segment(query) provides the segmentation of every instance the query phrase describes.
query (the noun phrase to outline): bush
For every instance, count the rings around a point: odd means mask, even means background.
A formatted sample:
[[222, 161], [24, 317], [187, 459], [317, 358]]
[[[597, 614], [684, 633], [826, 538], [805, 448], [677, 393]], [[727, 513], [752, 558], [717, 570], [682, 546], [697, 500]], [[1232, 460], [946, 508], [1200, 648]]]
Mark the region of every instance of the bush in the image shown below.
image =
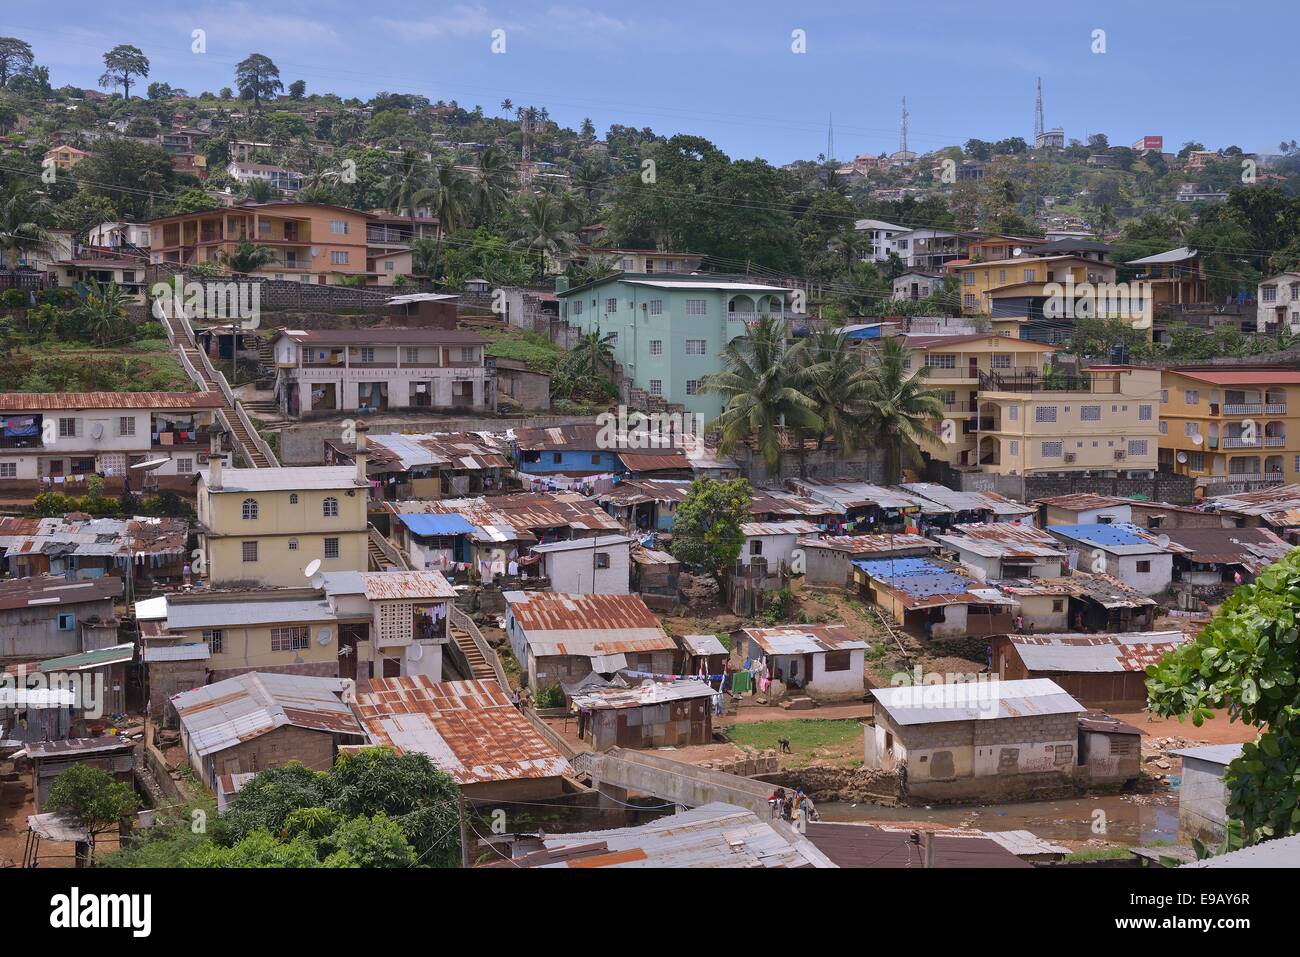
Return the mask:
[[562, 687], [557, 683], [539, 691], [535, 698], [535, 705], [539, 708], [559, 708], [565, 706], [565, 696]]
[[27, 306], [30, 301], [29, 295], [26, 291], [18, 289], [9, 289], [0, 294], [0, 305], [9, 308], [21, 308]]

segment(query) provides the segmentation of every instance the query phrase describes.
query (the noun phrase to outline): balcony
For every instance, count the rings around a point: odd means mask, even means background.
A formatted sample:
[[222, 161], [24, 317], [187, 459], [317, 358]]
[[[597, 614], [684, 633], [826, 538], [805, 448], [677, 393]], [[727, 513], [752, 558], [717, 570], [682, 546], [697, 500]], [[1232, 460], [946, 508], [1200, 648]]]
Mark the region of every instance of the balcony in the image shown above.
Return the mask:
[[1266, 447], [1281, 448], [1286, 446], [1286, 440], [1285, 436], [1276, 436], [1266, 435], [1264, 438], [1264, 446]]
[[1265, 404], [1265, 414], [1287, 415], [1287, 404], [1284, 402], [1280, 403], [1270, 402]]
[[1223, 414], [1228, 416], [1263, 414], [1264, 408], [1263, 403], [1237, 403], [1223, 405]]
[[207, 449], [210, 445], [211, 433], [207, 427], [196, 429], [170, 429], [152, 433], [151, 444], [153, 448], [198, 447]]

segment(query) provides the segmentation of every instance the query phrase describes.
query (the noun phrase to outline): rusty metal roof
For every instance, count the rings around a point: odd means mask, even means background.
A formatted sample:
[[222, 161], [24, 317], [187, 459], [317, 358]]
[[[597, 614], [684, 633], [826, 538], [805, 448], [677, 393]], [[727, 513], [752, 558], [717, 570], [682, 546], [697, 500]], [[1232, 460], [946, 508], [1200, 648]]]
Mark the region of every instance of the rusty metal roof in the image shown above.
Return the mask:
[[80, 513], [72, 513], [62, 518], [0, 518], [0, 554], [68, 554], [132, 559], [135, 555], [186, 555], [189, 523], [180, 518], [96, 518]]
[[1256, 491], [1229, 495], [1214, 496], [1210, 501], [1218, 510], [1240, 515], [1261, 517], [1270, 524], [1277, 525], [1300, 524], [1300, 484], [1293, 483]]
[[[366, 445], [372, 471], [404, 471], [424, 466], [434, 466], [451, 471], [479, 471], [497, 468], [511, 468], [513, 464], [508, 454], [508, 442], [503, 434], [484, 432], [450, 432], [446, 433], [400, 433], [369, 435]], [[346, 455], [355, 456], [355, 446], [337, 446]]]
[[857, 637], [844, 625], [786, 625], [774, 627], [743, 629], [743, 633], [767, 654], [799, 654], [846, 650], [866, 649], [869, 643]]
[[393, 571], [360, 573], [365, 597], [370, 600], [399, 600], [445, 598], [456, 598], [456, 593], [440, 572], [433, 570], [417, 571]]
[[224, 400], [220, 392], [154, 392], [33, 393], [0, 393], [0, 412], [18, 412], [56, 410], [63, 411], [105, 409], [213, 409], [224, 407]]
[[617, 520], [593, 501], [573, 493], [519, 493], [507, 495], [428, 501], [424, 500], [385, 502], [385, 508], [395, 514], [457, 514], [476, 527], [475, 537], [481, 541], [529, 541], [539, 532], [556, 528], [566, 528], [577, 531], [586, 530], [620, 532], [624, 530]]
[[1034, 672], [1102, 673], [1111, 672], [1139, 672], [1156, 663], [1168, 652], [1190, 641], [1192, 637], [1180, 631], [1155, 632], [1012, 635], [1007, 636], [1026, 668]]
[[43, 575], [28, 578], [0, 581], [0, 610], [47, 606], [58, 606], [88, 602], [118, 599], [122, 594], [123, 579], [111, 576], [75, 581], [69, 581], [61, 576]]
[[573, 595], [560, 593], [508, 591], [504, 593], [510, 615], [521, 630], [531, 650], [538, 656], [594, 656], [672, 650], [677, 646], [664, 631], [658, 619], [638, 595], [583, 594]]
[[585, 689], [572, 697], [573, 702], [578, 708], [591, 710], [624, 709], [663, 704], [669, 702], [713, 697], [716, 693], [707, 682], [690, 678], [673, 681], [655, 681], [647, 678], [634, 687], [598, 687]]
[[1225, 564], [1242, 565], [1252, 571], [1257, 571], [1284, 556], [1293, 547], [1268, 529], [1260, 527], [1242, 528], [1174, 528], [1163, 531], [1173, 543], [1190, 550], [1189, 560], [1203, 564]]
[[1007, 579], [998, 583], [998, 588], [1006, 594], [1021, 596], [1070, 596], [1089, 599], [1108, 609], [1154, 606], [1156, 602], [1125, 583], [1111, 576], [1083, 572], [1075, 570], [1067, 577], [1044, 579]]
[[496, 680], [435, 682], [427, 675], [373, 679], [368, 690], [357, 695], [355, 710], [372, 741], [398, 750], [422, 752], [461, 785], [566, 776], [574, 773], [568, 762], [513, 705]]
[[777, 522], [756, 522], [744, 523], [740, 526], [743, 534], [746, 538], [788, 535], [804, 535], [818, 532], [818, 526], [803, 520], [786, 520]]
[[928, 552], [936, 551], [939, 547], [933, 540], [916, 534], [904, 533], [895, 535], [885, 534], [830, 536], [823, 538], [802, 538], [797, 542], [801, 547], [824, 548], [852, 555], [884, 554], [908, 552], [914, 552], [919, 549]]
[[656, 471], [689, 470], [691, 466], [684, 450], [665, 449], [656, 451], [619, 451], [618, 456], [623, 466], [632, 472], [649, 472]]
[[937, 535], [937, 540], [959, 551], [968, 551], [983, 557], [1000, 558], [1059, 558], [1065, 556], [1065, 549], [1058, 540], [1048, 533], [1033, 526], [1010, 523], [993, 523], [989, 524], [970, 524], [953, 526], [952, 531], [957, 534]]
[[1135, 504], [1130, 500], [1117, 497], [1099, 495], [1094, 493], [1075, 493], [1065, 495], [1041, 498], [1034, 500], [1036, 504], [1073, 511], [1085, 511], [1123, 505], [1130, 505]]
[[324, 732], [360, 736], [363, 730], [344, 699], [354, 694], [354, 684], [348, 680], [271, 672], [249, 672], [205, 686], [173, 695], [170, 700], [178, 713], [183, 730], [189, 736], [190, 746], [200, 757], [224, 750], [286, 725]]

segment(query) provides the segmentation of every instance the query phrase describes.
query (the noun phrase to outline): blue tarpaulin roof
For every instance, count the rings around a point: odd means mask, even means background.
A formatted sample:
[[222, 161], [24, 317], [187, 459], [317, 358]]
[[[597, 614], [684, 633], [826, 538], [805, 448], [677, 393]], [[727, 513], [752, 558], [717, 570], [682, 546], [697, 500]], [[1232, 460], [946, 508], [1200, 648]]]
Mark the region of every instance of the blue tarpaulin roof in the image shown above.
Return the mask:
[[927, 596], [937, 594], [954, 594], [964, 592], [975, 580], [950, 567], [928, 558], [913, 558], [856, 560], [851, 563], [876, 579], [914, 596]]
[[397, 517], [413, 534], [421, 536], [452, 536], [474, 533], [475, 527], [460, 514], [401, 514]]

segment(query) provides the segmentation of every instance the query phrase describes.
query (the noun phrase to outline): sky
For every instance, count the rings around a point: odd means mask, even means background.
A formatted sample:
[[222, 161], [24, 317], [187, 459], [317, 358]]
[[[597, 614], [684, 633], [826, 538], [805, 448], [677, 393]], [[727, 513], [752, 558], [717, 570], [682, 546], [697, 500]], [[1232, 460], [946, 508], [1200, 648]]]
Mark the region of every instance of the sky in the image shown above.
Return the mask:
[[[734, 158], [761, 157], [777, 165], [825, 153], [831, 121], [836, 159], [898, 150], [901, 99], [908, 98], [910, 149], [921, 152], [980, 138], [1033, 137], [1035, 81], [1042, 78], [1046, 124], [1080, 140], [1103, 131], [1114, 145], [1128, 145], [1143, 135], [1163, 135], [1167, 152], [1193, 139], [1213, 149], [1236, 144], [1248, 152], [1277, 152], [1279, 142], [1300, 137], [1300, 116], [1294, 108], [1293, 59], [1260, 38], [1296, 36], [1300, 9], [1294, 0], [1259, 0], [1239, 7], [1209, 0], [1102, 0], [1065, 6], [1018, 0], [865, 1], [833, 3], [754, 0], [724, 4], [694, 2], [492, 3], [329, 0], [158, 2], [148, 7], [70, 0], [35, 4], [1, 0], [0, 34], [25, 38], [55, 85], [97, 86], [103, 52], [120, 42], [138, 45], [153, 63], [150, 77], [194, 93], [233, 85], [234, 64], [253, 51], [272, 57], [285, 84], [302, 78], [310, 91], [368, 98], [380, 91], [415, 93], [499, 114], [502, 99], [547, 108], [553, 120], [575, 129], [589, 116], [602, 136], [611, 123], [705, 136]], [[193, 52], [195, 30], [204, 30], [206, 52]]]

